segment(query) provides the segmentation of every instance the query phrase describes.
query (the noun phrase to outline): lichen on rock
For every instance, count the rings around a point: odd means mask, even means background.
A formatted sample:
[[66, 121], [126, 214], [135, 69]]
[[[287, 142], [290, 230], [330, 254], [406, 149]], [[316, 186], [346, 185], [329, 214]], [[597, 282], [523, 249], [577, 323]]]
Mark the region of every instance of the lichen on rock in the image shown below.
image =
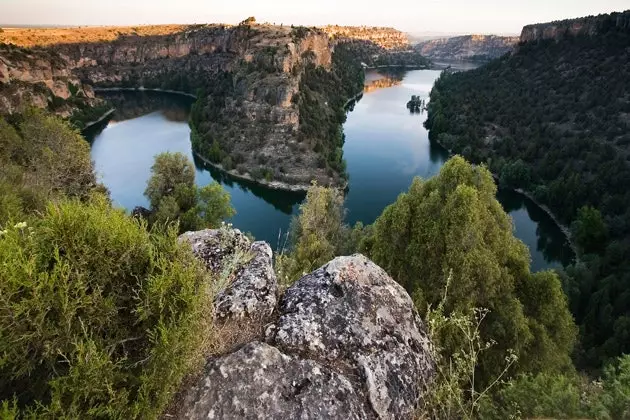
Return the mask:
[[276, 321], [267, 325], [265, 343], [256, 338], [230, 353], [209, 359], [203, 372], [189, 389], [183, 390], [180, 418], [278, 418], [411, 419], [434, 374], [434, 362], [431, 356], [430, 342], [409, 295], [378, 266], [362, 255], [337, 258], [301, 279], [288, 289], [277, 308], [275, 298], [276, 284], [271, 262], [271, 248], [264, 242], [252, 243], [238, 231], [222, 229], [183, 234], [181, 240], [190, 243], [195, 254], [214, 272], [229, 271], [233, 256], [245, 251], [250, 253], [232, 281], [216, 300], [218, 314], [234, 319], [247, 315], [274, 312]]
[[268, 317], [273, 312], [277, 302], [278, 285], [272, 264], [272, 252], [270, 246], [264, 242], [252, 242], [238, 230], [224, 229], [208, 229], [203, 231], [187, 232], [181, 236], [179, 240], [188, 242], [191, 246], [194, 254], [203, 261], [208, 270], [227, 282], [226, 287], [219, 292], [215, 300], [215, 315], [220, 319], [248, 317], [262, 319]]

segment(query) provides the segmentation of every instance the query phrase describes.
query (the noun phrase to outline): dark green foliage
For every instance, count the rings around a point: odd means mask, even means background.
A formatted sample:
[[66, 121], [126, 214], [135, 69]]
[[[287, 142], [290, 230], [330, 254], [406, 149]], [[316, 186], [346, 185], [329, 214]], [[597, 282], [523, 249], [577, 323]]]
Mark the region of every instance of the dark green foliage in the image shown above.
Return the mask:
[[630, 419], [630, 356], [623, 356], [606, 368], [601, 382], [589, 382], [587, 378], [581, 378], [576, 375], [559, 375], [547, 373], [521, 376], [502, 387], [481, 406], [480, 418], [503, 420], [517, 413], [523, 418], [550, 418], [563, 419], [586, 418], [607, 420], [618, 419]]
[[585, 206], [579, 209], [577, 217], [572, 226], [572, 235], [580, 249], [585, 253], [597, 253], [601, 251], [606, 241], [608, 235], [607, 228], [604, 222], [600, 211], [590, 206]]
[[359, 61], [347, 44], [340, 44], [335, 49], [333, 56], [333, 71], [328, 71], [321, 67], [317, 67], [310, 63], [305, 66], [303, 75], [301, 79], [299, 95], [293, 97], [300, 110], [300, 141], [310, 143], [314, 150], [324, 158], [324, 167], [330, 168], [336, 173], [346, 177], [346, 166], [343, 156], [343, 148], [344, 138], [342, 126], [346, 119], [346, 112], [344, 108], [347, 100], [363, 90], [364, 74]]
[[12, 412], [9, 402], [15, 397], [23, 414], [39, 418], [154, 418], [161, 413], [184, 376], [198, 361], [196, 357], [202, 340], [200, 332], [203, 308], [208, 305], [203, 272], [189, 250], [178, 244], [176, 230], [148, 232], [143, 224], [114, 209], [103, 198], [96, 198], [86, 204], [71, 200], [48, 205], [41, 217], [27, 219], [27, 223], [6, 226], [0, 238], [0, 349], [0, 400], [4, 400], [0, 413]]
[[[513, 236], [512, 223], [496, 199], [496, 187], [490, 173], [484, 167], [474, 167], [460, 157], [454, 157], [445, 164], [439, 175], [425, 182], [416, 177], [407, 193], [401, 194], [395, 203], [387, 207], [374, 224], [373, 234], [369, 241], [369, 256], [409, 291], [420, 311], [425, 312], [429, 306], [435, 307], [442, 301], [449, 279], [448, 297], [443, 307], [446, 315], [453, 313], [468, 313], [477, 307], [491, 310], [480, 332], [483, 343], [490, 340], [498, 343], [482, 355], [479, 367], [480, 383], [498, 376], [504, 363], [503, 359], [510, 348], [520, 358], [511, 373], [522, 372], [557, 371], [571, 368], [570, 354], [573, 347], [576, 332], [558, 276], [551, 272], [531, 274], [529, 270], [529, 254], [525, 245]], [[447, 334], [439, 339], [447, 355], [455, 354], [462, 343]]]
[[152, 175], [145, 191], [145, 196], [149, 199], [152, 212], [150, 222], [157, 225], [178, 222], [180, 232], [184, 232], [206, 228], [216, 228], [220, 225], [221, 221], [234, 215], [234, 211], [230, 203], [230, 195], [218, 183], [214, 182], [199, 189], [195, 184], [195, 169], [193, 163], [181, 153], [171, 153], [165, 152], [156, 156], [154, 165], [152, 167]]
[[[630, 108], [630, 53], [630, 30], [616, 23], [616, 16], [598, 17], [597, 36], [564, 37], [561, 41], [548, 40], [520, 45], [514, 55], [507, 55], [478, 69], [467, 72], [442, 75], [432, 90], [427, 127], [431, 129], [430, 138], [476, 162], [483, 162], [508, 185], [525, 189], [550, 208], [563, 224], [573, 225], [576, 243], [582, 252], [580, 265], [567, 270], [573, 277], [567, 284], [576, 321], [581, 326], [582, 342], [577, 361], [582, 365], [596, 368], [612, 358], [630, 351], [630, 323], [627, 315], [630, 310], [628, 287], [630, 276], [630, 144], [627, 137]], [[580, 210], [584, 205], [597, 209], [602, 217], [585, 217]]]
[[310, 30], [309, 28], [302, 26], [298, 26], [296, 27], [292, 26], [291, 29], [291, 36], [294, 43], [298, 42], [304, 38], [309, 34]]
[[225, 107], [226, 98], [232, 96], [234, 92], [234, 82], [232, 74], [227, 72], [219, 72], [210, 82], [207, 86], [199, 89], [197, 93], [197, 101], [192, 105], [190, 117], [192, 149], [215, 163], [220, 163], [225, 157], [230, 149], [229, 141], [221, 136], [228, 130], [230, 122], [222, 113]]
[[79, 130], [83, 130], [87, 124], [92, 123], [103, 117], [106, 113], [112, 109], [111, 105], [107, 103], [96, 106], [86, 106], [78, 101], [72, 102], [77, 106], [68, 120]]

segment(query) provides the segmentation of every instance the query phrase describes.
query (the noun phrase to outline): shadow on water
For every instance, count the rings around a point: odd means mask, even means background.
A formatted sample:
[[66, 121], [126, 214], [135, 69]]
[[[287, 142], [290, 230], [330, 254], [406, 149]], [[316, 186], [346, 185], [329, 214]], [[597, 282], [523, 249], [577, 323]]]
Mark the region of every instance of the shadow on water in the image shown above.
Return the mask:
[[574, 261], [575, 256], [564, 234], [547, 213], [529, 198], [518, 192], [506, 189], [498, 189], [497, 197], [506, 212], [510, 214], [519, 233], [518, 237], [529, 246], [532, 256], [532, 267], [534, 271], [552, 267], [567, 266]]
[[[96, 169], [117, 205], [130, 209], [137, 205], [148, 205], [143, 195], [155, 155], [164, 151], [181, 152], [193, 160], [196, 167], [196, 182], [202, 186], [214, 181], [219, 182], [230, 194], [237, 213], [231, 220], [236, 227], [272, 244], [277, 244], [279, 231], [285, 233], [305, 194], [267, 189], [253, 182], [235, 178], [206, 164], [192, 154], [189, 129], [187, 122], [192, 99], [184, 96], [160, 92], [127, 92], [98, 93], [117, 108], [109, 120], [89, 128], [83, 135], [90, 141]], [[347, 161], [350, 180], [345, 203], [348, 210], [348, 222], [370, 224], [380, 215], [385, 207], [395, 201], [399, 193], [406, 191], [415, 175], [427, 179], [437, 174], [449, 155], [447, 150], [431, 141], [422, 123], [426, 116], [410, 114], [405, 105], [413, 94], [426, 100], [439, 71], [427, 70], [383, 74], [369, 73], [367, 81], [374, 88], [348, 104], [348, 117], [344, 127], [344, 156]], [[515, 235], [529, 247], [534, 271], [566, 265], [572, 261], [573, 254], [562, 232], [548, 215], [529, 199], [513, 191], [499, 191], [497, 198], [514, 221]]]
[[245, 192], [249, 192], [255, 196], [262, 199], [273, 206], [276, 209], [288, 215], [292, 214], [295, 206], [303, 201], [305, 197], [305, 193], [276, 190], [266, 188], [254, 182], [236, 178], [207, 164], [193, 154], [193, 158], [195, 165], [198, 170], [203, 170], [209, 172], [212, 178], [221, 184], [230, 188], [238, 188]]

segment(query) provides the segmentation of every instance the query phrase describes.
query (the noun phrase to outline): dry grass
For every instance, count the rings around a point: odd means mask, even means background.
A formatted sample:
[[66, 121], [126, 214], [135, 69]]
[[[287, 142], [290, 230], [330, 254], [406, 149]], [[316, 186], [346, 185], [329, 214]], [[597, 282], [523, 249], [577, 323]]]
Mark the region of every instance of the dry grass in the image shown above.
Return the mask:
[[240, 320], [236, 319], [229, 320], [209, 326], [209, 332], [208, 339], [205, 343], [204, 351], [203, 364], [186, 376], [182, 382], [177, 393], [173, 396], [169, 405], [161, 417], [162, 420], [171, 419], [184, 419], [184, 413], [182, 413], [182, 406], [184, 402], [186, 391], [194, 387], [201, 378], [204, 373], [204, 366], [208, 361], [221, 356], [232, 353], [245, 344], [255, 341], [264, 341], [265, 330], [267, 326], [275, 320], [275, 315], [270, 317], [262, 319], [257, 319], [249, 318]]
[[0, 34], [0, 43], [11, 43], [23, 47], [48, 46], [57, 44], [103, 42], [113, 41], [117, 39], [121, 36], [128, 36], [132, 35], [143, 36], [152, 36], [167, 35], [184, 31], [191, 26], [188, 25], [149, 25], [145, 26], [121, 27], [114, 26], [92, 27], [50, 28], [5, 28]]

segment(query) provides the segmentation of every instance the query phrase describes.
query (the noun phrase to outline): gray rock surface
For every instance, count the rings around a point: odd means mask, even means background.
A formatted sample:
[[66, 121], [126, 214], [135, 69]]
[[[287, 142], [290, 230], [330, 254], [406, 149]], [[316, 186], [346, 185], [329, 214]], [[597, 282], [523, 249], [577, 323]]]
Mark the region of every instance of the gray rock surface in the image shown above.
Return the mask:
[[209, 362], [201, 381], [186, 394], [181, 418], [192, 419], [328, 419], [335, 418], [347, 420], [373, 418], [373, 413], [367, 411], [362, 398], [356, 392], [352, 383], [345, 377], [311, 360], [303, 360], [287, 356], [272, 346], [258, 342], [248, 344], [236, 352]]
[[278, 283], [273, 269], [272, 256], [272, 250], [266, 242], [252, 242], [238, 230], [223, 229], [207, 230], [183, 233], [179, 240], [189, 242], [195, 255], [203, 261], [207, 269], [216, 274], [220, 281], [224, 280], [228, 282], [224, 290], [219, 292], [215, 301], [215, 314], [219, 319], [252, 317], [259, 318], [268, 317], [274, 310], [277, 303]]
[[271, 263], [272, 254], [267, 243], [251, 243], [239, 231], [204, 231], [185, 234], [181, 239], [190, 242], [194, 252], [214, 271], [231, 270], [235, 260], [240, 261], [232, 282], [215, 302], [222, 316], [242, 316], [275, 311], [279, 318], [266, 329], [266, 343], [253, 341], [228, 354], [210, 359], [193, 387], [183, 391], [177, 418], [202, 419], [412, 419], [416, 408], [434, 375], [434, 362], [430, 355], [430, 344], [421, 321], [408, 294], [379, 267], [364, 256], [339, 257], [310, 274], [306, 275], [287, 290], [280, 304], [276, 307], [275, 293], [277, 286]]
[[414, 408], [434, 373], [434, 363], [430, 356], [430, 344], [420, 319], [408, 294], [378, 266], [362, 255], [355, 255], [350, 257], [339, 257], [312, 273], [305, 276], [287, 291], [279, 307], [280, 317], [276, 325], [268, 330], [268, 340], [285, 353], [301, 355], [325, 365], [333, 365], [342, 370], [359, 375], [372, 407], [381, 419], [412, 418]]

